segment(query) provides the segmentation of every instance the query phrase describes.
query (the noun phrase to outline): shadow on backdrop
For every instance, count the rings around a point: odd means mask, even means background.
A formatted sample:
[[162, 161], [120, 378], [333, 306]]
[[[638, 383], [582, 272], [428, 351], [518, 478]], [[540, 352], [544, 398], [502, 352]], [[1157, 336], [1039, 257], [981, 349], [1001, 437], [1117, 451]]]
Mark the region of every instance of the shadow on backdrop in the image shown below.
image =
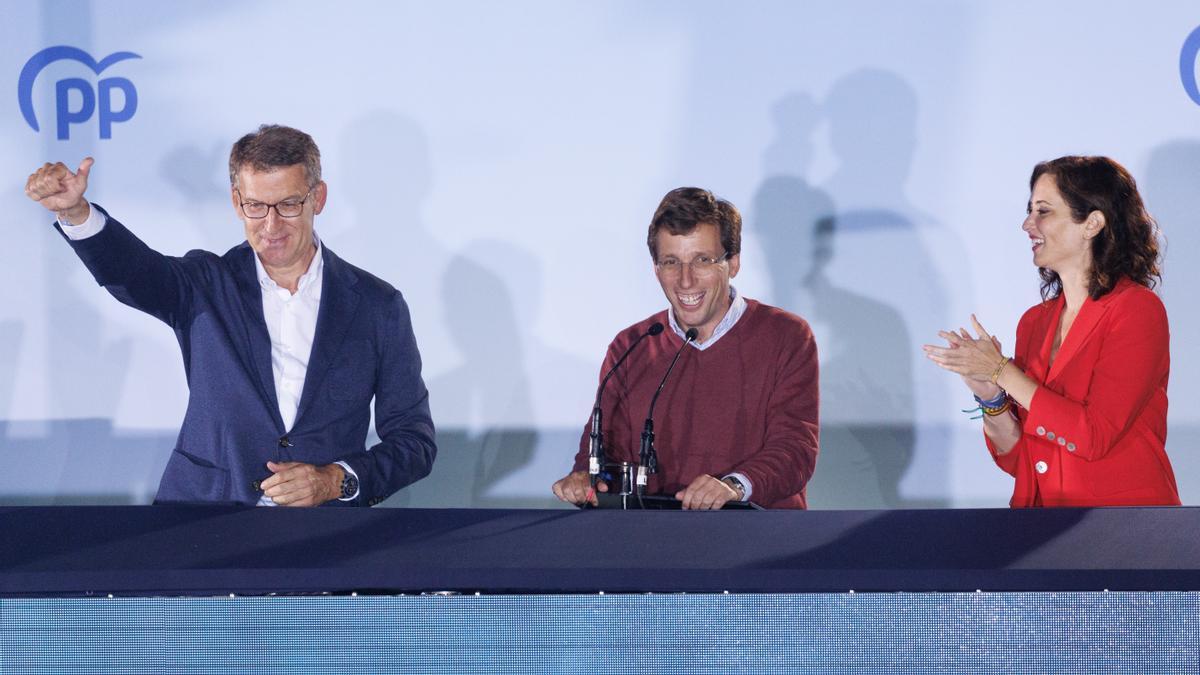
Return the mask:
[[[340, 160], [336, 184], [330, 182], [330, 204], [336, 200], [339, 208], [354, 215], [349, 222], [325, 222], [323, 231], [328, 234], [330, 247], [351, 262], [395, 286], [403, 295], [408, 306], [417, 342], [422, 351], [424, 378], [446, 366], [438, 358], [449, 338], [442, 320], [439, 289], [450, 255], [422, 215], [432, 190], [434, 172], [427, 134], [415, 120], [401, 113], [386, 109], [373, 111], [354, 120], [342, 133], [339, 150]], [[436, 390], [431, 392], [431, 406], [435, 425], [444, 417]]]
[[[388, 282], [401, 292], [410, 310], [413, 329], [422, 354], [426, 383], [430, 369], [430, 345], [441, 342], [435, 292], [447, 256], [443, 246], [433, 237], [423, 222], [422, 211], [432, 188], [432, 166], [428, 140], [423, 129], [413, 119], [395, 110], [382, 109], [363, 114], [345, 127], [340, 138], [340, 159], [336, 182], [330, 180], [330, 205], [336, 202], [354, 217], [348, 222], [325, 222], [322, 228], [330, 247], [345, 259]], [[445, 430], [439, 425], [440, 397], [431, 387], [430, 406], [438, 437], [439, 453], [433, 467], [435, 477], [444, 458], [441, 437]], [[385, 503], [389, 506], [410, 506], [412, 486], [400, 491]], [[378, 171], [379, 158], [386, 158], [387, 172]], [[372, 427], [367, 445], [378, 442]], [[428, 476], [417, 486], [436, 479]]]
[[159, 164], [159, 173], [181, 198], [182, 210], [195, 231], [192, 239], [198, 243], [197, 247], [220, 254], [238, 244], [244, 238], [240, 223], [229, 199], [228, 160], [231, 143], [215, 139], [206, 148], [198, 144], [182, 144], [166, 152]]
[[[812, 508], [869, 508], [938, 507], [947, 505], [948, 484], [949, 429], [917, 424], [915, 404], [946, 407], [941, 383], [912, 369], [916, 347], [913, 328], [946, 325], [947, 296], [921, 230], [934, 222], [906, 199], [905, 187], [916, 142], [917, 97], [909, 85], [891, 72], [863, 69], [838, 80], [823, 103], [802, 92], [786, 95], [772, 109], [777, 135], [764, 153], [766, 177], [755, 195], [753, 223], [764, 243], [775, 303], [806, 318], [812, 324], [821, 356], [821, 452], [808, 495]], [[814, 186], [808, 179], [815, 133], [826, 122], [838, 167], [824, 186]], [[916, 470], [922, 489], [912, 496], [901, 496], [900, 484]], [[917, 466], [918, 451], [926, 460]]]
[[[1151, 151], [1141, 189], [1149, 210], [1159, 223], [1165, 240], [1161, 285], [1158, 290], [1168, 312], [1171, 336], [1171, 372], [1169, 384], [1170, 410], [1167, 447], [1184, 504], [1200, 504], [1200, 490], [1192, 477], [1200, 475], [1200, 427], [1194, 411], [1180, 394], [1188, 392], [1200, 379], [1200, 355], [1193, 346], [1194, 335], [1200, 334], [1200, 315], [1195, 308], [1195, 294], [1200, 285], [1200, 206], [1200, 139], [1179, 139], [1158, 146]], [[1184, 419], [1183, 414], [1191, 415], [1192, 419]]]
[[449, 261], [442, 282], [442, 317], [462, 362], [429, 382], [444, 409], [452, 409], [458, 424], [438, 428], [439, 453], [431, 477], [407, 489], [411, 506], [548, 507], [557, 505], [549, 490], [551, 482], [562, 474], [578, 442], [578, 430], [550, 428], [544, 422], [559, 393], [554, 386], [537, 386], [530, 374], [552, 375], [563, 388], [585, 386], [589, 376], [584, 362], [542, 343], [535, 330], [541, 286], [540, 265], [534, 255], [508, 242], [482, 239], [469, 245]]
[[[898, 314], [884, 304], [838, 286], [828, 275], [827, 265], [835, 254], [838, 218], [831, 195], [807, 182], [814, 133], [821, 120], [820, 106], [808, 94], [797, 93], [781, 99], [772, 109], [777, 135], [763, 155], [768, 175], [756, 193], [754, 204], [755, 226], [763, 241], [774, 303], [807, 318], [817, 332], [821, 365], [821, 446], [816, 473], [808, 488], [811, 508], [884, 508], [898, 505], [898, 483], [912, 453], [911, 380], [903, 347], [908, 338]], [[908, 403], [900, 410], [880, 411], [871, 407], [898, 400]], [[854, 421], [882, 418], [888, 422], [866, 424]]]
[[[439, 454], [429, 485], [412, 488], [418, 506], [431, 506], [437, 503], [471, 506], [483, 506], [490, 487], [531, 460], [539, 437], [528, 422], [533, 414], [526, 359], [512, 293], [503, 278], [466, 253], [452, 258], [443, 278], [443, 319], [462, 358], [461, 364], [431, 381], [430, 387], [440, 395], [444, 408], [453, 407], [457, 418], [467, 423], [438, 434]], [[493, 248], [492, 255], [508, 257], [503, 248]]]
[[340, 169], [335, 182], [330, 181], [330, 204], [336, 201], [355, 217], [349, 222], [325, 223], [330, 246], [348, 261], [389, 282], [403, 294], [409, 307], [418, 344], [442, 341], [437, 288], [448, 260], [446, 248], [431, 232], [423, 216], [423, 210], [432, 190], [433, 170], [428, 139], [423, 129], [412, 118], [391, 110], [377, 110], [358, 118], [346, 127], [340, 139]]

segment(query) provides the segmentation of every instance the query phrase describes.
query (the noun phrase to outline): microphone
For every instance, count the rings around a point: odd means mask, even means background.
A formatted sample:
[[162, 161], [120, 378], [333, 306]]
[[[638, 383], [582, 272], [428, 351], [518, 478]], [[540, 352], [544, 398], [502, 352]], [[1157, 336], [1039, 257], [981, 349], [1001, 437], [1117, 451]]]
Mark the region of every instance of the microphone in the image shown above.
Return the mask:
[[645, 490], [648, 475], [657, 473], [657, 459], [654, 444], [653, 415], [657, 401], [675, 365], [686, 346], [697, 338], [698, 330], [694, 327], [688, 329], [685, 335], [685, 340], [675, 355], [661, 381], [652, 399], [641, 438], [641, 447], [636, 482], [639, 501]]
[[604, 459], [601, 399], [607, 382], [643, 339], [649, 336], [656, 336], [662, 333], [664, 329], [663, 323], [655, 322], [633, 342], [603, 377], [598, 387], [591, 419], [591, 430], [589, 436], [589, 473], [592, 486], [596, 484]]

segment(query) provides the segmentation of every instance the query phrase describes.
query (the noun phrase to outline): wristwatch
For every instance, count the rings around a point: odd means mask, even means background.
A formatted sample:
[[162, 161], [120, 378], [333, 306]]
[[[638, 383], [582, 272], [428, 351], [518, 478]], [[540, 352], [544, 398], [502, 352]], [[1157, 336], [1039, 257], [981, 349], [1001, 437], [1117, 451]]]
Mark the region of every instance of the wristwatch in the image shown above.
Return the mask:
[[744, 501], [746, 493], [745, 485], [735, 476], [730, 475], [722, 479], [725, 483], [735, 490], [737, 494], [737, 501]]
[[341, 490], [340, 499], [348, 499], [356, 495], [359, 490], [359, 481], [357, 477], [349, 471], [343, 468], [344, 476], [341, 486]]

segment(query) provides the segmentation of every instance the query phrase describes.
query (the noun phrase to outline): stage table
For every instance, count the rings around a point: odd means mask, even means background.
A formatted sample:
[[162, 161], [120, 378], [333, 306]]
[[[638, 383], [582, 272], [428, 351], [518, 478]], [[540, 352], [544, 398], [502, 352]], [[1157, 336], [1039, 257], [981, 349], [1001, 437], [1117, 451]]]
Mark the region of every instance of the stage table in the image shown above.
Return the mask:
[[754, 512], [710, 512], [556, 510], [300, 509], [201, 506], [193, 507], [0, 507], [0, 671], [9, 672], [273, 672], [344, 669], [378, 672], [538, 672], [643, 671], [669, 672], [1056, 671], [1195, 672], [1200, 666], [1200, 508]]

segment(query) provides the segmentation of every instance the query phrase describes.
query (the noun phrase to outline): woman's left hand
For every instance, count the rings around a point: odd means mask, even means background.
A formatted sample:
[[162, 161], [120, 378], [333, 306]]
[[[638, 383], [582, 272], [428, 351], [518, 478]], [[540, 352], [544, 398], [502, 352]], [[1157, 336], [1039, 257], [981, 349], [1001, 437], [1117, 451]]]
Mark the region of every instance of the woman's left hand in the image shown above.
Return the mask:
[[943, 347], [924, 344], [923, 348], [928, 358], [944, 369], [954, 372], [971, 381], [991, 383], [993, 375], [1003, 359], [998, 341], [985, 330], [973, 314], [971, 320], [978, 337], [972, 337], [965, 328], [956, 333], [952, 331], [939, 331], [938, 335], [947, 341], [949, 346]]

